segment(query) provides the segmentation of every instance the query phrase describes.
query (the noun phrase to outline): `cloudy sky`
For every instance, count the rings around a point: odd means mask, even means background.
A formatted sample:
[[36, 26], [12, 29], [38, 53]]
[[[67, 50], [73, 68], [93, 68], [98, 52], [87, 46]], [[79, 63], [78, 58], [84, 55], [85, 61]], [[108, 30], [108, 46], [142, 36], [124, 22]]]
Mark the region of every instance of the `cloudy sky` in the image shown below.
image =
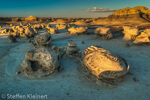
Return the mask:
[[150, 0], [1, 0], [0, 5], [0, 16], [3, 17], [26, 17], [30, 15], [36, 16], [39, 17], [106, 17], [111, 14], [118, 9], [123, 9], [121, 8], [140, 6], [144, 6], [150, 9]]

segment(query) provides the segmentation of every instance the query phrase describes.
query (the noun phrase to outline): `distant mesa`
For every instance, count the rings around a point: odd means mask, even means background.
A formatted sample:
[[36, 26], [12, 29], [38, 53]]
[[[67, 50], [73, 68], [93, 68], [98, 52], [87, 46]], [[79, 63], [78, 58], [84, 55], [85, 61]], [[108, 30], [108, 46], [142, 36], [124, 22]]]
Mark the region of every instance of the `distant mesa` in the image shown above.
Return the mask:
[[113, 24], [128, 23], [150, 23], [150, 10], [146, 7], [140, 6], [136, 6], [138, 7], [130, 8], [129, 7], [122, 9], [116, 10], [116, 12], [115, 12], [107, 17], [108, 18], [101, 19], [96, 20], [98, 21], [94, 21], [94, 23], [101, 24]]
[[114, 23], [126, 23], [130, 22], [139, 23], [149, 23], [150, 21], [150, 10], [148, 8], [140, 6], [136, 6], [138, 7], [130, 8], [129, 7], [122, 9], [120, 9], [115, 12], [111, 15], [110, 15], [106, 18], [109, 19]]
[[112, 15], [123, 15], [136, 14], [146, 14], [150, 13], [150, 10], [146, 7], [140, 6], [136, 6], [138, 7], [130, 8], [129, 7], [122, 9], [120, 9], [113, 13]]
[[30, 15], [29, 17], [25, 18], [25, 21], [37, 21], [37, 17], [35, 16]]
[[58, 19], [54, 22], [58, 22], [67, 23], [68, 21], [64, 19]]

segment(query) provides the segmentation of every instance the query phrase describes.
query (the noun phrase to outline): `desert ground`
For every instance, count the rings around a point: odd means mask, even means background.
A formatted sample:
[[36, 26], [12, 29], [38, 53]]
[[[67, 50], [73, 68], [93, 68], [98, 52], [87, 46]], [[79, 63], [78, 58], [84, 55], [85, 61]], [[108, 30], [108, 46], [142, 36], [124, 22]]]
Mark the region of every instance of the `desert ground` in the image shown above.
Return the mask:
[[[58, 47], [67, 47], [67, 44], [71, 42], [77, 43], [78, 48], [80, 49], [79, 53], [81, 53], [88, 47], [92, 45], [97, 45], [102, 47], [114, 53], [119, 55], [125, 59], [128, 63], [130, 67], [129, 72], [123, 81], [115, 83], [117, 86], [117, 88], [113, 88], [105, 86], [100, 86], [89, 80], [85, 78], [81, 70], [81, 65], [79, 60], [73, 57], [69, 57], [63, 56], [60, 63], [63, 68], [62, 72], [56, 72], [46, 77], [40, 78], [28, 78], [21, 74], [16, 75], [16, 72], [22, 68], [20, 64], [25, 58], [26, 52], [34, 48], [32, 44], [27, 41], [24, 37], [17, 39], [17, 42], [13, 43], [9, 43], [9, 40], [7, 38], [8, 34], [0, 34], [0, 94], [4, 94], [17, 95], [15, 94], [25, 95], [29, 94], [36, 95], [47, 95], [47, 100], [119, 100], [148, 100], [150, 97], [150, 61], [149, 57], [150, 53], [150, 44], [139, 45], [135, 45], [132, 41], [125, 41], [122, 39], [124, 35], [121, 31], [117, 31], [117, 30], [113, 32], [114, 37], [110, 40], [103, 40], [95, 38], [94, 30], [101, 25], [97, 25], [93, 26], [92, 25], [87, 27], [94, 27], [87, 29], [89, 34], [85, 35], [78, 35], [80, 36], [68, 34], [67, 29], [60, 29], [58, 34], [52, 34], [52, 40], [50, 43], [50, 49], [54, 45]], [[120, 24], [116, 25], [112, 25], [108, 24], [103, 26], [116, 27], [121, 27], [124, 26]], [[38, 34], [44, 33], [47, 29], [38, 29]], [[149, 26], [149, 24], [138, 24], [139, 27], [144, 27]], [[58, 23], [50, 22], [46, 22], [54, 26]], [[129, 43], [129, 47], [125, 47], [125, 43]], [[1, 100], [8, 98], [4, 97], [0, 97]], [[77, 25], [71, 25], [69, 26], [80, 27]], [[14, 98], [14, 100], [18, 100], [18, 98]], [[30, 40], [34, 42], [34, 39]], [[9, 27], [4, 25], [3, 25], [5, 27]], [[81, 43], [84, 41], [84, 44]]]

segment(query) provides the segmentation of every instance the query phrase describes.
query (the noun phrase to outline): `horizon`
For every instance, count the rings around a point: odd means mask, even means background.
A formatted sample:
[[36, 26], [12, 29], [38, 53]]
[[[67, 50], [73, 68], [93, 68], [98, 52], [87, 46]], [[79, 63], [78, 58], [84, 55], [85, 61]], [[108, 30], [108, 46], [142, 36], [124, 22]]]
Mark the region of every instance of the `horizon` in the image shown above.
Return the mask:
[[[150, 1], [148, 0], [137, 0], [136, 2], [132, 0], [121, 1], [117, 0], [112, 1], [112, 0], [103, 1], [101, 0], [92, 0], [94, 1], [88, 0], [71, 0], [73, 1], [67, 0], [59, 0], [55, 1], [49, 0], [42, 0], [44, 1], [38, 0], [32, 0], [21, 1], [17, 2], [17, 0], [9, 0], [5, 1], [1, 1], [0, 8], [0, 13], [1, 11], [0, 17], [27, 17], [31, 15], [34, 16], [38, 17], [42, 17], [61, 18], [93, 18], [102, 17], [106, 17], [114, 12], [119, 9], [122, 9], [128, 7], [132, 8], [136, 6], [143, 6], [148, 8], [149, 10], [150, 8]], [[8, 5], [5, 5], [6, 4]]]

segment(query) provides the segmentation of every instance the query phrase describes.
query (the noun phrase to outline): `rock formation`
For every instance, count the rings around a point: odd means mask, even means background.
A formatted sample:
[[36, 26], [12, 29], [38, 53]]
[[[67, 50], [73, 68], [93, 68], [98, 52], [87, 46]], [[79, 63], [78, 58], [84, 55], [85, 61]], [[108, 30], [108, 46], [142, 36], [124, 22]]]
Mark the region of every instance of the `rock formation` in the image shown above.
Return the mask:
[[148, 34], [148, 37], [150, 37], [150, 29], [145, 29], [144, 32]]
[[37, 21], [37, 20], [36, 16], [33, 16], [31, 15], [23, 20], [28, 21]]
[[86, 21], [82, 21], [80, 20], [75, 22], [72, 24], [79, 25], [87, 25]]
[[108, 86], [117, 87], [114, 85], [110, 83], [113, 82], [119, 82], [123, 80], [125, 76], [128, 72], [129, 70], [129, 66], [125, 60], [119, 56], [115, 54], [112, 54], [111, 52], [100, 47], [95, 46], [91, 46], [89, 47], [83, 51], [81, 59], [82, 66], [85, 73], [90, 75], [87, 76], [91, 77], [91, 80], [93, 80], [91, 76], [91, 75], [95, 76], [94, 81], [96, 81], [97, 84]]
[[25, 30], [25, 35], [27, 39], [29, 38], [33, 38], [36, 34], [37, 36], [37, 32], [36, 29], [27, 27]]
[[58, 24], [57, 23], [56, 28], [61, 29], [66, 29], [71, 26], [68, 24]]
[[38, 48], [34, 50], [32, 50], [27, 52], [25, 56], [27, 58], [21, 63], [22, 69], [23, 67], [23, 71], [22, 72], [28, 77], [33, 77], [31, 78], [37, 77], [38, 77], [38, 78], [43, 76], [48, 75], [54, 72], [54, 70], [59, 68], [60, 67], [59, 64], [59, 58], [58, 60], [59, 56], [58, 58], [59, 55], [58, 55], [51, 50], [49, 50], [45, 48]]
[[53, 28], [55, 27], [51, 28], [51, 26], [48, 30], [48, 32], [52, 33], [50, 34], [55, 34], [59, 32], [58, 29], [59, 28]]
[[64, 19], [57, 19], [55, 22], [67, 23], [68, 21]]
[[110, 28], [104, 27], [99, 27], [97, 28], [96, 28], [94, 32], [95, 32], [96, 36], [96, 38], [100, 38], [105, 40], [109, 40], [113, 38], [113, 36], [111, 32], [110, 33]]
[[85, 27], [78, 27], [76, 28], [72, 27], [68, 29], [68, 32], [71, 34], [81, 35], [82, 34], [87, 34], [87, 29], [89, 28]]
[[36, 37], [34, 39], [38, 47], [47, 46], [49, 46], [50, 42], [51, 42], [52, 38], [50, 33], [41, 33], [43, 34], [36, 35]]
[[150, 41], [148, 37], [149, 35], [147, 33], [143, 32], [140, 32], [142, 33], [138, 36], [137, 36], [133, 42], [135, 44], [142, 44], [149, 43]]
[[139, 31], [136, 27], [124, 26], [123, 27], [124, 31], [122, 32], [125, 34], [123, 40], [134, 40], [139, 33]]
[[150, 23], [150, 10], [148, 8], [141, 6], [136, 6], [138, 7], [129, 8], [129, 7], [122, 9], [116, 10], [116, 12], [112, 13], [112, 14], [105, 18], [98, 18], [97, 20], [93, 20], [93, 22], [91, 23], [96, 24], [115, 24], [130, 23]]
[[71, 55], [76, 53], [80, 50], [77, 46], [77, 43], [74, 43], [72, 42], [68, 44], [67, 51], [66, 50], [67, 55]]

